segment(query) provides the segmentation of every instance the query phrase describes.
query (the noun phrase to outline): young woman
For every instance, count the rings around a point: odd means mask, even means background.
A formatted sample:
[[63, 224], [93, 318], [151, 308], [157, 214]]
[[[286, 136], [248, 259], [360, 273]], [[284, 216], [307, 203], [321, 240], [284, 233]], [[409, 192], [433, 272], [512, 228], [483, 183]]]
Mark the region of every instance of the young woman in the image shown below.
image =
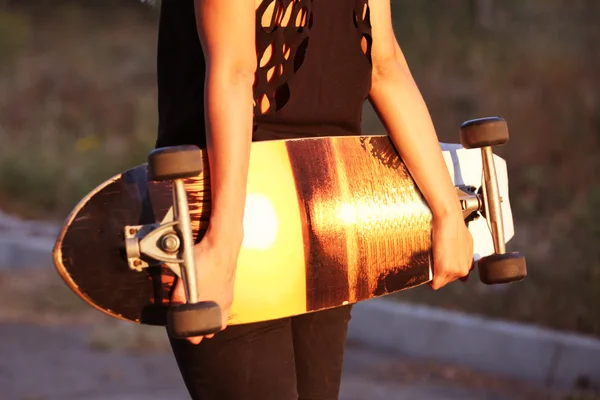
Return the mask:
[[[368, 98], [377, 111], [391, 138], [420, 188], [433, 212], [434, 278], [431, 286], [435, 289], [469, 274], [472, 264], [472, 239], [464, 223], [458, 200], [442, 156], [430, 116], [394, 36], [389, 0], [162, 0], [158, 52], [159, 122], [158, 147], [192, 143], [207, 149], [211, 173], [212, 213], [208, 230], [195, 249], [200, 299], [217, 301], [222, 308], [224, 330], [210, 337], [170, 341], [189, 394], [195, 399], [275, 399], [336, 399], [338, 395], [347, 325], [350, 318], [350, 307], [263, 323], [226, 327], [229, 309], [232, 303], [237, 260], [243, 237], [242, 225], [250, 148], [251, 141], [324, 135], [359, 135], [363, 101]], [[178, 282], [172, 301], [184, 301], [182, 286]]]

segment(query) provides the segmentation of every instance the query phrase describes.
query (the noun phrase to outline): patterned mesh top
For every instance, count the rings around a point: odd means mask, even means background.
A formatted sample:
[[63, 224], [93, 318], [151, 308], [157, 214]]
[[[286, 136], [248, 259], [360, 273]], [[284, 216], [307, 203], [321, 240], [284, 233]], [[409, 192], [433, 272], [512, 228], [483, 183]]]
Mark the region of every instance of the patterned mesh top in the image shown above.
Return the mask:
[[[254, 141], [276, 139], [319, 136], [354, 135], [360, 133], [363, 102], [369, 93], [371, 78], [371, 30], [367, 0], [263, 0], [256, 9], [256, 45], [258, 65], [254, 86]], [[157, 147], [182, 144], [194, 144], [205, 148], [204, 121], [204, 94], [205, 62], [196, 27], [193, 0], [162, 0], [158, 46], [159, 131]]]

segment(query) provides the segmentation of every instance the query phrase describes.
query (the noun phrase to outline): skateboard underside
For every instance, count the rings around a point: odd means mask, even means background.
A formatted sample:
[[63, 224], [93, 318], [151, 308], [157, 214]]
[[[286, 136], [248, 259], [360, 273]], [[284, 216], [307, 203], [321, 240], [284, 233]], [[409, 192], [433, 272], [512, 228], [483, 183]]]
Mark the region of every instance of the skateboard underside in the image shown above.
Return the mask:
[[[428, 282], [431, 278], [430, 212], [415, 184], [387, 136], [354, 136], [287, 140], [252, 143], [244, 228], [245, 236], [239, 259], [230, 325], [273, 319], [340, 306], [400, 291]], [[166, 218], [172, 207], [171, 183], [167, 182], [148, 182], [145, 164], [114, 177], [98, 187], [79, 203], [67, 219], [55, 247], [54, 258], [57, 269], [65, 281], [76, 293], [93, 306], [115, 317], [146, 324], [164, 325], [174, 274], [163, 266], [151, 265], [139, 272], [129, 268], [124, 247], [125, 227], [158, 223]], [[477, 150], [465, 150], [456, 145], [442, 145], [447, 165], [456, 185], [478, 188], [481, 184], [481, 158]], [[210, 179], [206, 168], [199, 176], [185, 180], [195, 240], [201, 239], [210, 214]], [[475, 239], [476, 259], [493, 252], [491, 237], [484, 218], [479, 218], [468, 225]], [[507, 241], [512, 235], [512, 218], [508, 201], [506, 169], [502, 159], [495, 156], [501, 189]]]

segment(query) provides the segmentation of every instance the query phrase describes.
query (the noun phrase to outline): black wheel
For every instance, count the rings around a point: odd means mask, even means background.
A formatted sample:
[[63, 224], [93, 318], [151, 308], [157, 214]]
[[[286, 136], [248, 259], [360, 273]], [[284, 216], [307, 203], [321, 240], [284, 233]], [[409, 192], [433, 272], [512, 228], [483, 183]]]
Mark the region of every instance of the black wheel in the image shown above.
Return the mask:
[[509, 140], [509, 134], [506, 121], [500, 117], [487, 117], [464, 122], [460, 128], [460, 143], [465, 148], [478, 148], [490, 146], [503, 145]]
[[184, 339], [188, 337], [201, 336], [216, 333], [221, 330], [221, 311], [219, 306], [214, 302], [200, 302], [196, 303], [177, 304], [170, 307], [167, 314], [167, 328], [170, 335], [175, 338]]
[[495, 254], [481, 258], [478, 263], [480, 279], [484, 284], [499, 284], [519, 281], [525, 278], [527, 274], [526, 262], [525, 257], [516, 252], [511, 253]]
[[159, 148], [152, 151], [148, 157], [148, 171], [149, 179], [156, 181], [170, 180], [197, 176], [203, 169], [203, 161], [201, 153], [198, 146], [188, 145], [178, 146]]

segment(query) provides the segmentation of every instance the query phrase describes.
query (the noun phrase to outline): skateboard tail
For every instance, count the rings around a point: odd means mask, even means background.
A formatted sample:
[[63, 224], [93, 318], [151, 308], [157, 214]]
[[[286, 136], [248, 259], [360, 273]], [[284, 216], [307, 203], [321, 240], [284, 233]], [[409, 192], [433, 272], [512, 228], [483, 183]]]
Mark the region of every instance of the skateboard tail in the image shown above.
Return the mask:
[[67, 216], [64, 221], [61, 229], [54, 244], [52, 254], [53, 264], [55, 269], [61, 278], [69, 288], [85, 302], [92, 307], [100, 312], [108, 314], [115, 318], [123, 320], [130, 320], [120, 315], [102, 307], [85, 293], [71, 274], [70, 270], [67, 266], [73, 260], [67, 259], [64, 250], [64, 240], [71, 225], [77, 220], [83, 220], [87, 217], [80, 212], [85, 206], [95, 195], [121, 178], [123, 174], [116, 174], [90, 192], [80, 200]]

